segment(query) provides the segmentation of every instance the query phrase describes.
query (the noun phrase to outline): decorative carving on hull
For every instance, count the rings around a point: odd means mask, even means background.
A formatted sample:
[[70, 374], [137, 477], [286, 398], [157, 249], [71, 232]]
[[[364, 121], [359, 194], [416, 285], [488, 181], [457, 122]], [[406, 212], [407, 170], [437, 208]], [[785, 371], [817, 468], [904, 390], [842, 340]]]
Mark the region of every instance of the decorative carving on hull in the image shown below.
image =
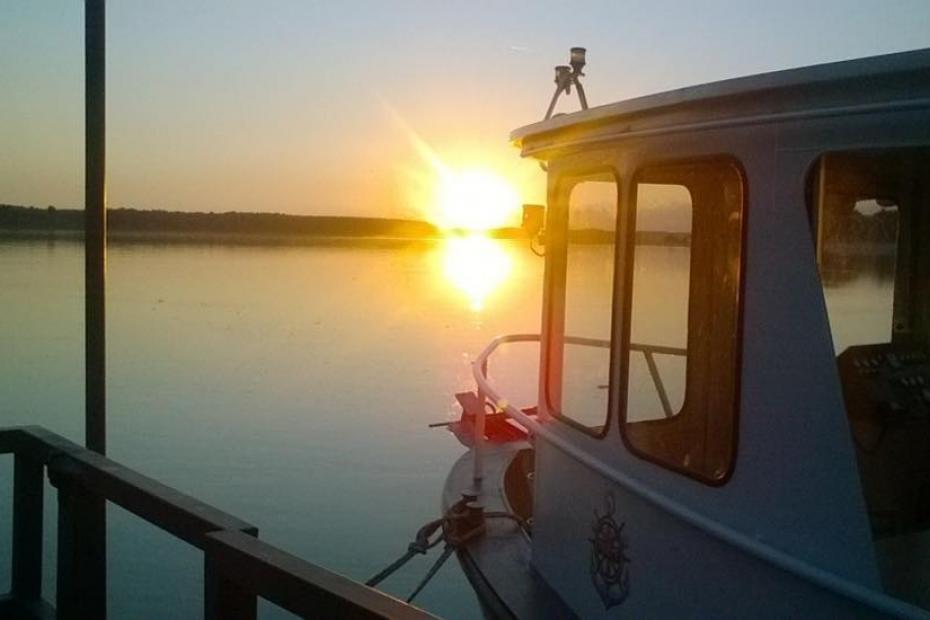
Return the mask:
[[628, 545], [624, 531], [625, 523], [618, 523], [614, 516], [615, 502], [613, 495], [608, 492], [605, 496], [606, 513], [600, 515], [595, 508], [592, 529], [593, 537], [588, 540], [591, 544], [590, 567], [592, 582], [606, 608], [609, 609], [624, 602], [630, 593], [629, 559], [627, 555]]

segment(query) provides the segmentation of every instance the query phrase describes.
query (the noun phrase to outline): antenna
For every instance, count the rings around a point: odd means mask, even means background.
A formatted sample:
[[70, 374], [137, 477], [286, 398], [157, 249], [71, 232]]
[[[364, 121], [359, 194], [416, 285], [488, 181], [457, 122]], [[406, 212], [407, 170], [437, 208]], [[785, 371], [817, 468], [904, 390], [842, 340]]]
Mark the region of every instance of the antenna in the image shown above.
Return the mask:
[[572, 47], [570, 51], [570, 65], [560, 65], [555, 67], [555, 78], [556, 88], [549, 105], [544, 120], [551, 118], [558, 99], [563, 92], [570, 96], [572, 84], [576, 87], [582, 110], [589, 109], [586, 97], [580, 78], [584, 76], [582, 70], [586, 63], [586, 49], [582, 47]]

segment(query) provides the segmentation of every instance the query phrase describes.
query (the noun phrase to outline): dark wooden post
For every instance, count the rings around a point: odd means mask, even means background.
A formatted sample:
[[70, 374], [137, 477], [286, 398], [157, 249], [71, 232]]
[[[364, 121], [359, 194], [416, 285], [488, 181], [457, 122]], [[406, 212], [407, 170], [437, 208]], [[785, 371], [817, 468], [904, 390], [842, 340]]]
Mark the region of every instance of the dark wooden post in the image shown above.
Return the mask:
[[229, 579], [225, 578], [221, 562], [216, 559], [215, 555], [205, 548], [204, 553], [205, 581], [204, 616], [205, 620], [255, 620], [257, 616], [257, 597]]
[[57, 588], [56, 605], [58, 618], [62, 620], [102, 620], [106, 618], [106, 548], [97, 542], [104, 538], [105, 521], [100, 519], [101, 507], [105, 507], [103, 499], [91, 495], [66, 473], [51, 470], [53, 482], [58, 488], [58, 527]]
[[[101, 454], [106, 454], [106, 343], [105, 304], [106, 267], [106, 199], [105, 122], [106, 118], [105, 85], [105, 0], [85, 0], [85, 446]], [[106, 505], [104, 498], [75, 492], [66, 485], [60, 489], [58, 587], [59, 617], [104, 619], [106, 615]]]
[[106, 238], [105, 117], [105, 0], [86, 0], [85, 5], [85, 274], [85, 365], [86, 381], [85, 428], [87, 449], [106, 454], [105, 325]]
[[43, 521], [44, 465], [18, 453], [15, 457], [14, 472], [13, 524], [11, 592], [14, 598], [21, 602], [34, 601], [41, 597]]

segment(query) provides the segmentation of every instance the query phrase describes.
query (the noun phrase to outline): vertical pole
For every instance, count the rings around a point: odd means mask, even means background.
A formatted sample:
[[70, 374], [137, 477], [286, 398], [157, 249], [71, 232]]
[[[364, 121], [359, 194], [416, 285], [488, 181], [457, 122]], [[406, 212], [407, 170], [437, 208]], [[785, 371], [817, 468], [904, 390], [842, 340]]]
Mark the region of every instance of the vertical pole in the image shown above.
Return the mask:
[[[477, 395], [479, 403], [479, 409], [476, 413], [475, 426], [475, 432], [473, 448], [474, 455], [473, 472], [473, 481], [475, 489], [479, 489], [483, 478], [483, 468], [484, 450], [486, 426], [486, 415], [485, 410], [487, 397], [483, 390], [479, 387], [477, 391]], [[480, 369], [481, 376], [487, 378], [487, 359], [482, 361]]]
[[41, 597], [43, 525], [44, 473], [43, 464], [26, 456], [18, 454], [15, 456], [14, 473], [13, 524], [12, 559], [12, 595], [20, 602], [36, 601]]
[[[105, 317], [106, 251], [105, 34], [105, 0], [85, 0], [85, 446], [101, 454], [106, 454], [106, 358]], [[71, 488], [58, 495], [64, 502], [59, 508], [58, 596], [60, 617], [106, 619], [106, 541], [106, 502], [103, 498], [76, 493]]]
[[58, 488], [58, 534], [56, 596], [57, 617], [62, 620], [106, 620], [106, 548], [98, 542], [105, 541], [104, 521], [101, 517], [105, 514], [101, 509], [106, 506], [101, 498], [89, 494], [75, 479], [72, 472], [49, 471], [53, 482]]
[[85, 368], [86, 376], [85, 399], [85, 441], [87, 448], [102, 454], [106, 453], [105, 326], [106, 227], [105, 146], [105, 0], [85, 0], [85, 321]]

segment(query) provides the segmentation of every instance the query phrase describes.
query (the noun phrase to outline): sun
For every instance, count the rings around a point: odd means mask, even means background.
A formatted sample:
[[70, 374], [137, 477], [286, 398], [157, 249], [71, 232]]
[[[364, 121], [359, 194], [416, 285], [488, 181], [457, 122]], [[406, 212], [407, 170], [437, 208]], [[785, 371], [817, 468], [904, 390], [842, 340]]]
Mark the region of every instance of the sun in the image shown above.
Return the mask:
[[405, 192], [410, 206], [419, 211], [422, 217], [446, 232], [474, 234], [483, 233], [492, 229], [517, 225], [520, 220], [521, 196], [513, 182], [490, 166], [487, 153], [470, 153], [467, 148], [452, 159], [465, 165], [456, 165], [441, 157], [437, 151], [417, 134], [388, 104], [384, 103], [385, 107], [395, 124], [404, 132], [421, 161], [421, 165], [402, 165], [401, 169], [405, 172]]
[[439, 227], [446, 229], [461, 229], [473, 232], [502, 227], [512, 223], [520, 208], [520, 197], [515, 187], [506, 179], [498, 174], [486, 169], [470, 169], [460, 170], [444, 169], [438, 175], [435, 193], [435, 205]]

